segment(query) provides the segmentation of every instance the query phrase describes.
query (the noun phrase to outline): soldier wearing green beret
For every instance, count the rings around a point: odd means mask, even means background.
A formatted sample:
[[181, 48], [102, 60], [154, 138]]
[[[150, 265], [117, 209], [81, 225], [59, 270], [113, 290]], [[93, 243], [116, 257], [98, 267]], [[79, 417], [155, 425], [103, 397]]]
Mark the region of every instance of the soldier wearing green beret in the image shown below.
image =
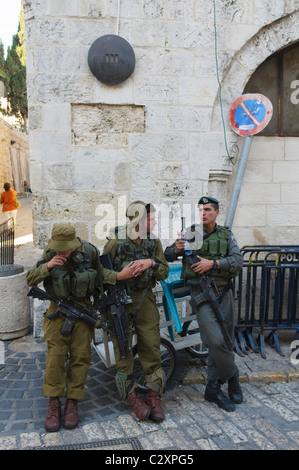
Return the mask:
[[[128, 266], [118, 273], [104, 268], [99, 261], [99, 254], [96, 247], [76, 236], [75, 228], [70, 223], [59, 223], [53, 227], [52, 236], [44, 250], [42, 257], [32, 269], [28, 271], [26, 279], [29, 286], [36, 285], [42, 282], [46, 291], [59, 300], [71, 296], [88, 308], [92, 308], [91, 297], [98, 293], [99, 280], [101, 275], [104, 283], [115, 284], [117, 280], [123, 280], [133, 276], [132, 269]], [[62, 335], [61, 330], [65, 319], [59, 316], [50, 320], [45, 316], [57, 310], [57, 304], [51, 301], [48, 309], [44, 316], [44, 336], [48, 346], [44, 384], [44, 395], [49, 398], [49, 406], [45, 426], [47, 431], [56, 431], [60, 428], [61, 410], [60, 397], [66, 397], [66, 403], [64, 413], [64, 428], [71, 429], [78, 425], [78, 401], [84, 397], [84, 387], [91, 360], [91, 343], [94, 332], [93, 327], [79, 319], [75, 322], [70, 335]], [[65, 365], [68, 356], [67, 369]]]
[[[234, 301], [231, 286], [231, 279], [239, 273], [243, 264], [243, 258], [235, 238], [231, 231], [227, 228], [217, 224], [216, 220], [219, 214], [219, 203], [217, 199], [207, 196], [202, 196], [198, 203], [202, 224], [194, 225], [186, 229], [185, 240], [179, 237], [172, 246], [167, 247], [164, 253], [167, 261], [173, 261], [182, 255], [182, 277], [187, 280], [197, 280], [203, 274], [214, 279], [220, 293], [222, 314], [232, 341], [234, 337]], [[195, 310], [202, 339], [209, 349], [209, 355], [207, 367], [208, 381], [204, 396], [206, 400], [213, 402], [227, 411], [235, 411], [235, 404], [241, 403], [243, 399], [239, 381], [239, 374], [234, 359], [234, 354], [225, 343], [221, 328], [209, 303], [201, 303]], [[191, 252], [197, 256], [198, 261], [191, 265], [185, 253], [186, 240], [195, 240], [200, 240], [199, 245]], [[228, 388], [229, 400], [219, 386], [228, 380]], [[191, 287], [191, 299], [199, 293], [197, 287]]]
[[169, 268], [164, 256], [160, 240], [151, 233], [156, 224], [154, 207], [141, 201], [135, 201], [128, 206], [126, 215], [129, 219], [128, 225], [116, 229], [112, 237], [104, 247], [104, 253], [110, 253], [115, 271], [119, 271], [128, 265], [132, 267], [134, 277], [125, 281], [127, 290], [132, 298], [132, 302], [127, 309], [137, 337], [138, 354], [145, 376], [148, 392], [145, 402], [137, 393], [137, 384], [133, 376], [134, 357], [129, 353], [125, 359], [121, 357], [117, 342], [113, 340], [117, 369], [116, 382], [121, 397], [126, 400], [139, 420], [144, 420], [149, 417], [156, 421], [162, 421], [165, 417], [161, 404], [161, 396], [165, 387], [165, 379], [161, 364], [160, 345], [159, 312], [157, 308], [155, 295], [152, 290], [158, 280], [167, 279]]

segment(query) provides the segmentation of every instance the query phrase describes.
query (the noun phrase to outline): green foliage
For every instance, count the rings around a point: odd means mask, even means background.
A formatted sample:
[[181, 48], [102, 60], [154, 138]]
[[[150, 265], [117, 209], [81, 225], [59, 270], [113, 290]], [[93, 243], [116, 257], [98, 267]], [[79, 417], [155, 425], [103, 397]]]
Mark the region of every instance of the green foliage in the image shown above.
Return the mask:
[[4, 51], [4, 47], [2, 42], [0, 38], [0, 80], [4, 81], [2, 80], [6, 77], [5, 70], [5, 66]]
[[[8, 101], [9, 107], [8, 113], [17, 117], [23, 124], [26, 130], [26, 125], [28, 117], [27, 88], [26, 85], [26, 56], [25, 33], [25, 29], [23, 7], [21, 2], [21, 10], [19, 18], [19, 23], [18, 32], [13, 38], [12, 46], [8, 47], [6, 60], [4, 66], [4, 73], [5, 95]], [[1, 48], [0, 50], [0, 75], [1, 73]]]

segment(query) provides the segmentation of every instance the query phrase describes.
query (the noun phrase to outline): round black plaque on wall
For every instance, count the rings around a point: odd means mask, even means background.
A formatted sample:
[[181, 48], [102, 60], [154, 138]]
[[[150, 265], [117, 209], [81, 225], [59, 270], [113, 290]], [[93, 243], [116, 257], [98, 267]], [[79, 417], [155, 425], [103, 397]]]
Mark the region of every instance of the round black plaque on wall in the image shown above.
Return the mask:
[[132, 46], [123, 38], [116, 35], [108, 34], [96, 39], [90, 47], [88, 55], [88, 64], [93, 75], [104, 84], [111, 85], [119, 84], [129, 78], [135, 67], [135, 55]]

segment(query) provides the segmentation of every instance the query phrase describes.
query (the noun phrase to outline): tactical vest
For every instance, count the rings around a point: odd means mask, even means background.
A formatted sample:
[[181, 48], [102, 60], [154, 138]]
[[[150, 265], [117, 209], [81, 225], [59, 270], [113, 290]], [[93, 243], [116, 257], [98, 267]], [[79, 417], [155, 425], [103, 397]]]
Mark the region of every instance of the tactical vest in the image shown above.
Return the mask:
[[[116, 230], [117, 242], [117, 246], [116, 255], [113, 262], [113, 269], [119, 273], [126, 265], [135, 260], [153, 258], [155, 251], [155, 239], [142, 239], [140, 245], [135, 244], [131, 239], [126, 237], [126, 227], [121, 227]], [[152, 273], [152, 269], [146, 269], [140, 276], [125, 280], [126, 287], [132, 290], [142, 289], [146, 287], [153, 288], [156, 284], [156, 280]]]
[[[216, 260], [224, 258], [227, 256], [228, 246], [228, 242], [230, 235], [230, 231], [224, 227], [218, 225], [215, 231], [203, 240], [201, 248], [198, 250], [194, 250], [193, 253], [204, 258], [212, 260]], [[234, 275], [228, 272], [216, 269], [212, 269], [204, 273], [206, 275], [213, 278], [219, 288], [225, 287]], [[200, 274], [194, 273], [186, 256], [183, 257], [182, 278], [187, 279], [196, 279], [200, 277]]]
[[[44, 281], [44, 286], [46, 291], [57, 298], [62, 299], [68, 298], [70, 296], [78, 298], [84, 298], [94, 294], [98, 283], [98, 271], [92, 266], [92, 258], [93, 248], [88, 242], [82, 241], [83, 252], [77, 251], [72, 254], [62, 266], [56, 266], [52, 269], [50, 274]], [[47, 249], [44, 256], [46, 262], [55, 256], [55, 250]]]

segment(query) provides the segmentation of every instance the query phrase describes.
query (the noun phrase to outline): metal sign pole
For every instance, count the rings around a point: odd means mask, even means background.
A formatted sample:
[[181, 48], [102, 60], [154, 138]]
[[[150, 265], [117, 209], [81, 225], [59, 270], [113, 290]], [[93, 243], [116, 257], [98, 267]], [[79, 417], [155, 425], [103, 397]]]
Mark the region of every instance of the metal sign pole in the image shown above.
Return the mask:
[[245, 137], [233, 187], [224, 225], [231, 229], [236, 209], [246, 167], [252, 141], [252, 136], [262, 131], [267, 125], [272, 117], [273, 111], [273, 106], [269, 99], [263, 95], [259, 94], [245, 94], [241, 96], [234, 102], [229, 111], [230, 121], [232, 128], [238, 135]]
[[225, 222], [225, 226], [231, 228], [235, 214], [236, 209], [241, 189], [245, 171], [252, 142], [252, 136], [245, 136], [243, 144], [239, 162], [235, 179], [226, 216]]

